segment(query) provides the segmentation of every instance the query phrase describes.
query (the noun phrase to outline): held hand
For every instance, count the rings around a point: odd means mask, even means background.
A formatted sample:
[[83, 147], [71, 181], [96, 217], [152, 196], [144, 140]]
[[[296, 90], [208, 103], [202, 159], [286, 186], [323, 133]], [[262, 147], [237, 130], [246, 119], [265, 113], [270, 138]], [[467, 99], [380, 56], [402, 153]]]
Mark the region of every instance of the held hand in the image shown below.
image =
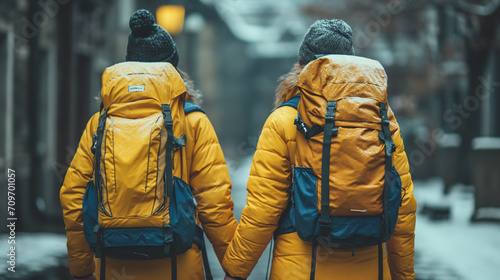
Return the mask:
[[236, 279], [226, 275], [224, 279], [225, 280], [236, 280]]
[[73, 279], [82, 280], [96, 280], [95, 274], [93, 274], [89, 276], [84, 278], [75, 278]]

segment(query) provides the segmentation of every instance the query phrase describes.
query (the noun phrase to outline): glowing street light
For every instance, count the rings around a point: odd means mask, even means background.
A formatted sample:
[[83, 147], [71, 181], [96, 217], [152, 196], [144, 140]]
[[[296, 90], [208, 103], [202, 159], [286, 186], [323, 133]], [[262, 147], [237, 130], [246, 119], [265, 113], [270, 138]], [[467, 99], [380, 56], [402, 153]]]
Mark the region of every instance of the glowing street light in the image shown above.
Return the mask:
[[157, 8], [156, 14], [157, 24], [159, 25], [172, 35], [176, 35], [182, 32], [185, 13], [185, 9], [184, 6], [178, 5], [164, 5]]

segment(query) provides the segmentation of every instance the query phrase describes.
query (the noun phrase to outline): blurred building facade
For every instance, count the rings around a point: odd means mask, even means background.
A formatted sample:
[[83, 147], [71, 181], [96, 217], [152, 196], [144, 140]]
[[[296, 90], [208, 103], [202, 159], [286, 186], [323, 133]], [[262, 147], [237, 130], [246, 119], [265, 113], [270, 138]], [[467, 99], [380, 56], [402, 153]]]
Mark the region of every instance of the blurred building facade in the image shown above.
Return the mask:
[[[0, 123], [2, 143], [0, 153], [0, 163], [2, 170], [9, 168], [16, 170], [16, 212], [18, 219], [18, 230], [32, 231], [51, 230], [63, 231], [58, 193], [66, 171], [76, 150], [79, 139], [89, 117], [98, 110], [98, 104], [95, 98], [100, 94], [100, 78], [105, 67], [122, 60], [124, 56], [128, 33], [128, 19], [134, 8], [134, 1], [76, 1], [62, 0], [32, 1], [27, 0], [19, 1], [0, 1], [0, 80], [2, 87], [0, 96], [2, 117]], [[0, 175], [2, 181], [6, 182], [6, 171]], [[2, 200], [0, 204], [1, 208], [6, 208], [6, 201]], [[5, 218], [6, 211], [2, 211], [0, 217]]]

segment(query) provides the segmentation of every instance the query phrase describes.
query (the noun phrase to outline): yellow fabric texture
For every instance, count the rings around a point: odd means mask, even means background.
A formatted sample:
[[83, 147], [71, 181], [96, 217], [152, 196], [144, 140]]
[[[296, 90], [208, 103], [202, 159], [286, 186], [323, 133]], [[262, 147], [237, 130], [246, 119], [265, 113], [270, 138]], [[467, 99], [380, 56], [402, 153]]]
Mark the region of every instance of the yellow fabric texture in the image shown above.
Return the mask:
[[[265, 249], [278, 225], [280, 217], [290, 201], [290, 191], [292, 183], [292, 169], [296, 159], [297, 131], [293, 121], [297, 114], [297, 110], [285, 105], [271, 113], [263, 127], [254, 156], [247, 186], [248, 193], [247, 202], [233, 240], [229, 246], [222, 264], [225, 271], [233, 277], [247, 278]], [[355, 59], [343, 63], [358, 63], [357, 58], [337, 56], [336, 62], [327, 57], [318, 59], [307, 65], [301, 73], [296, 87], [287, 94], [287, 100], [300, 93], [301, 97], [321, 94], [327, 98], [314, 98], [315, 102], [324, 102], [335, 99], [325, 94], [332, 91], [343, 93], [355, 92], [361, 94], [357, 97], [370, 97], [386, 103], [386, 77], [383, 68], [351, 65], [336, 72], [325, 70], [324, 64], [332, 63], [341, 64], [344, 59]], [[393, 113], [389, 107], [388, 115], [391, 122], [390, 127], [396, 150], [393, 155], [393, 164], [401, 177], [404, 197], [400, 208], [396, 228], [384, 251], [384, 279], [414, 279], [414, 237], [416, 202], [407, 158], [397, 122]], [[354, 256], [352, 250], [340, 249], [319, 249], [317, 264], [316, 279], [377, 279], [378, 273], [377, 246], [355, 249]], [[275, 241], [270, 279], [309, 279], [311, 264], [311, 243], [302, 241], [295, 232], [278, 236]], [[347, 96], [340, 96], [337, 126], [348, 125], [355, 122], [357, 116], [342, 109], [346, 106], [357, 106], [353, 100], [345, 100]], [[369, 104], [357, 108], [361, 114], [371, 115], [372, 109]], [[346, 161], [355, 162], [346, 152], [341, 152], [338, 162]], [[359, 84], [370, 82], [381, 86], [369, 86], [374, 92], [368, 92]], [[321, 104], [302, 109], [299, 102], [299, 110], [315, 110], [326, 107]], [[375, 129], [380, 129], [380, 117], [372, 116]], [[306, 124], [311, 125], [315, 122], [305, 118]], [[355, 154], [363, 154], [362, 151], [349, 151]], [[311, 156], [322, 156], [320, 151]], [[316, 112], [318, 116], [326, 114], [322, 112]], [[338, 131], [341, 138], [342, 131]]]
[[[185, 97], [185, 88], [174, 67], [167, 63], [145, 63], [129, 62], [113, 66], [104, 73], [102, 96], [104, 107], [109, 109], [108, 114], [116, 118], [142, 118], [161, 113], [161, 103], [171, 103], [172, 111], [180, 113], [174, 115], [174, 135], [179, 138], [183, 132], [187, 138], [185, 147], [175, 153], [173, 175], [181, 178], [189, 184], [197, 203], [197, 219], [201, 224], [208, 238], [214, 247], [217, 257], [221, 261], [238, 223], [233, 216], [233, 203], [231, 197], [231, 184], [224, 157], [214, 130], [206, 115], [200, 112], [193, 112], [183, 117], [182, 104]], [[66, 227], [68, 254], [71, 275], [81, 277], [96, 271], [96, 264], [100, 264], [99, 260], [96, 261], [86, 242], [82, 228], [82, 201], [87, 183], [93, 177], [94, 157], [91, 151], [92, 138], [97, 129], [100, 113], [96, 113], [89, 121], [83, 133], [76, 153], [67, 172], [60, 194], [60, 198]], [[118, 260], [107, 258], [107, 279], [118, 278], [122, 276], [134, 277], [135, 280], [170, 279], [170, 259], [139, 261]], [[201, 256], [196, 244], [191, 249], [178, 257], [179, 279], [204, 279]], [[120, 73], [138, 69], [145, 74], [139, 84], [144, 84], [148, 90], [144, 92], [129, 92], [129, 86], [138, 84], [136, 79], [124, 79]], [[127, 150], [123, 149], [121, 158], [132, 160], [132, 153], [127, 158]], [[135, 170], [130, 170], [129, 177], [133, 179]], [[126, 207], [132, 207], [133, 201]]]

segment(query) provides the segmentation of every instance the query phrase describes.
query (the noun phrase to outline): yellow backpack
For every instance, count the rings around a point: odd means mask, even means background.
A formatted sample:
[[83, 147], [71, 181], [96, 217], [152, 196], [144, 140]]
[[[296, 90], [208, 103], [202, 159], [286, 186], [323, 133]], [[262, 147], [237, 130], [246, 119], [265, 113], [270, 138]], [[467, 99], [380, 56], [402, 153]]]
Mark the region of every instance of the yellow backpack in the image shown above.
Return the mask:
[[379, 62], [361, 57], [342, 55], [327, 55], [310, 62], [300, 73], [297, 84], [301, 95], [285, 105], [296, 107], [299, 113], [295, 121], [298, 131], [296, 139], [295, 165], [293, 169], [292, 203], [281, 219], [279, 233], [296, 231], [300, 238], [313, 243], [311, 279], [314, 279], [316, 251], [318, 244], [327, 247], [352, 249], [354, 254], [355, 248], [379, 245], [379, 277], [382, 277], [382, 243], [389, 239], [395, 227], [401, 202], [401, 179], [392, 164], [392, 154], [395, 148], [391, 132], [396, 130], [397, 126], [393, 114], [389, 120], [387, 100], [387, 79], [385, 71]]
[[[105, 277], [105, 263], [106, 257], [137, 260], [154, 259], [170, 257], [172, 261], [172, 279], [176, 279], [176, 256], [190, 249], [193, 243], [197, 243], [206, 260], [202, 229], [196, 223], [194, 198], [188, 185], [185, 155], [185, 112], [184, 106], [186, 90], [182, 80], [173, 66], [168, 63], [153, 63], [125, 62], [107, 68], [103, 75], [102, 90], [101, 94], [104, 107], [101, 113], [97, 130], [93, 140], [94, 166], [94, 179], [89, 182], [83, 201], [84, 222], [83, 227], [86, 238], [91, 248], [101, 260], [101, 280]], [[207, 279], [211, 279], [210, 272], [205, 264]]]

